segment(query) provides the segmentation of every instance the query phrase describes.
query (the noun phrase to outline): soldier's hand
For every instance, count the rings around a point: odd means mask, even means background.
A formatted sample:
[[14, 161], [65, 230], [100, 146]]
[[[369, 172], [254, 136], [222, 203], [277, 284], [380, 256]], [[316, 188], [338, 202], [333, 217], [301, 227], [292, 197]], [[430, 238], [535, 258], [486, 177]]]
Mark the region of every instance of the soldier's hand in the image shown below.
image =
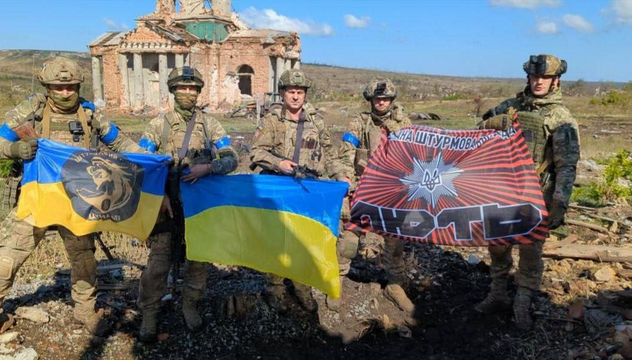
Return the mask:
[[160, 213], [164, 213], [166, 212], [170, 219], [174, 217], [173, 212], [171, 205], [169, 196], [165, 194], [160, 209]]
[[548, 225], [549, 230], [553, 230], [556, 229], [564, 223], [564, 219], [566, 211], [566, 209], [562, 207], [558, 206], [553, 206], [549, 212]]
[[282, 160], [279, 164], [278, 166], [280, 171], [285, 174], [291, 174], [294, 172], [294, 168], [298, 165], [292, 161], [288, 160]]
[[483, 123], [479, 126], [483, 129], [492, 129], [506, 131], [511, 127], [512, 121], [507, 115], [499, 115], [488, 119], [482, 122]]
[[190, 172], [187, 174], [182, 176], [181, 179], [186, 182], [190, 182], [193, 184], [200, 178], [211, 173], [211, 164], [196, 164], [189, 167]]
[[36, 152], [38, 147], [37, 138], [26, 138], [13, 143], [10, 146], [10, 153], [12, 158], [16, 159], [29, 160], [35, 157]]

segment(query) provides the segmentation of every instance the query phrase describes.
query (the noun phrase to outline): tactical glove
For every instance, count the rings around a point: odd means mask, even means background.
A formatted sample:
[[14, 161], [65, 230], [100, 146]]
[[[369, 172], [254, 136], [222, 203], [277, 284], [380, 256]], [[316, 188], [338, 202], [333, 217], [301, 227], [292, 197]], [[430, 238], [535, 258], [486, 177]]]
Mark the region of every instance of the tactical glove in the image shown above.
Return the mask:
[[502, 114], [487, 119], [483, 121], [479, 124], [479, 129], [492, 129], [506, 131], [511, 127], [512, 121], [507, 115]]
[[38, 146], [37, 139], [33, 138], [26, 138], [13, 143], [10, 146], [10, 153], [12, 158], [15, 159], [30, 160], [35, 156]]
[[550, 210], [548, 220], [548, 226], [549, 230], [553, 230], [557, 228], [563, 224], [565, 216], [566, 210], [567, 209], [559, 206], [553, 206]]

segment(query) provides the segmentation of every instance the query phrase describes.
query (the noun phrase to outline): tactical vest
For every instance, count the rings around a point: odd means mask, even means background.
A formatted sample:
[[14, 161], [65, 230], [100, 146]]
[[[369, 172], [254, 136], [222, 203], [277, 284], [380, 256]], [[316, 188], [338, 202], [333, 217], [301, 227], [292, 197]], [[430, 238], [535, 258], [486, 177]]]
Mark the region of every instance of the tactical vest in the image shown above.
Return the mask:
[[[210, 134], [206, 117], [202, 112], [198, 111], [195, 121], [195, 124], [189, 141], [187, 155], [181, 164], [192, 164], [198, 162], [202, 162], [205, 157], [207, 162], [212, 160], [210, 154], [205, 154], [205, 151], [213, 154], [217, 153], [212, 140], [212, 134]], [[163, 121], [163, 130], [160, 147], [158, 152], [162, 154], [171, 156], [175, 164], [179, 163], [178, 152], [182, 146], [186, 132], [187, 122], [172, 111], [165, 115]], [[206, 140], [208, 140], [210, 148], [206, 149]]]
[[[316, 120], [313, 113], [307, 113], [307, 119], [304, 125], [300, 147], [299, 164], [322, 173], [324, 169], [323, 152], [321, 146], [321, 134], [324, 130], [324, 123]], [[294, 121], [285, 119], [281, 120], [278, 114], [274, 114], [283, 125], [284, 129], [283, 147], [281, 156], [289, 159], [293, 159], [295, 147], [297, 146], [296, 141], [298, 123]]]
[[[86, 148], [96, 148], [97, 145], [93, 140], [97, 139], [91, 124], [93, 112], [84, 109], [80, 104], [76, 112], [68, 114], [58, 113], [53, 112], [47, 102], [47, 97], [42, 94], [34, 94], [34, 101], [37, 102], [36, 109], [33, 113], [27, 116], [26, 120], [31, 123], [35, 131], [40, 137], [49, 139], [63, 143], [70, 146]], [[82, 128], [83, 134], [72, 134], [69, 125], [73, 121]], [[72, 128], [78, 129], [80, 127], [76, 126]]]
[[387, 118], [379, 124], [376, 124], [370, 112], [364, 112], [360, 114], [363, 126], [362, 127], [362, 132], [359, 146], [356, 150], [354, 165], [357, 177], [361, 175], [366, 167], [368, 160], [377, 148], [381, 139], [382, 131], [385, 130], [389, 133], [400, 130], [402, 126], [402, 119], [403, 115], [400, 107], [394, 107], [389, 118]]
[[543, 116], [536, 112], [517, 112], [517, 120], [520, 124], [523, 135], [533, 159], [536, 168], [545, 161], [545, 151], [549, 137], [549, 133], [545, 126]]

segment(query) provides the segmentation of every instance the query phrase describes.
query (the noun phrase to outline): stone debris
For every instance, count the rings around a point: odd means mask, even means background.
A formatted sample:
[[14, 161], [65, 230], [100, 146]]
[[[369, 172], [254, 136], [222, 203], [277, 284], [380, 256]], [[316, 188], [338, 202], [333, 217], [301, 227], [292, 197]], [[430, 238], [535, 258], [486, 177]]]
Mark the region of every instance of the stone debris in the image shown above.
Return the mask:
[[41, 309], [34, 307], [19, 307], [15, 312], [17, 317], [29, 320], [38, 323], [47, 323], [50, 321], [50, 317], [47, 312]]

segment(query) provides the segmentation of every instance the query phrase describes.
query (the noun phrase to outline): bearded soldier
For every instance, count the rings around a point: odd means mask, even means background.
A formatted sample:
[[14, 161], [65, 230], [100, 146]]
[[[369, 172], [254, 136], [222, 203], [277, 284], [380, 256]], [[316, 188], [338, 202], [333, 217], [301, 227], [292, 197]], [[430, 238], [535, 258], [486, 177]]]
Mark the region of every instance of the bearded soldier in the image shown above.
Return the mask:
[[[390, 133], [412, 125], [409, 119], [404, 116], [403, 109], [394, 103], [397, 96], [397, 89], [390, 79], [374, 79], [366, 87], [363, 94], [365, 98], [371, 105], [371, 111], [362, 113], [350, 123], [342, 139], [343, 141], [339, 150], [339, 160], [344, 168], [335, 175], [337, 179], [349, 182], [353, 191], [367, 164], [368, 159], [377, 148], [383, 131]], [[414, 305], [407, 296], [402, 286], [405, 281], [405, 266], [403, 258], [404, 242], [395, 238], [385, 237], [385, 247], [383, 261], [387, 274], [388, 284], [385, 289], [385, 295], [401, 309], [409, 313], [414, 312]], [[356, 256], [360, 239], [357, 233], [345, 230], [339, 238], [339, 262], [341, 266], [341, 275], [346, 275], [349, 271], [352, 258]], [[337, 306], [334, 301], [333, 308]]]
[[[265, 116], [256, 134], [251, 153], [252, 164], [262, 168], [262, 174], [296, 175], [302, 166], [313, 176], [324, 178], [334, 172], [335, 151], [331, 141], [331, 136], [321, 119], [316, 116], [316, 111], [306, 100], [306, 94], [312, 83], [303, 71], [297, 70], [287, 70], [281, 76], [278, 82], [278, 86], [283, 102], [282, 109], [273, 111]], [[286, 310], [285, 297], [286, 292], [282, 277], [270, 274], [268, 277], [269, 281], [266, 291], [266, 299], [270, 305], [282, 311]], [[296, 297], [303, 308], [309, 311], [317, 311], [317, 304], [312, 296], [310, 287], [293, 281]]]
[[[580, 154], [579, 135], [577, 123], [562, 102], [561, 84], [560, 77], [567, 71], [567, 62], [551, 55], [533, 55], [523, 65], [528, 81], [527, 87], [513, 99], [509, 99], [484, 114], [481, 128], [507, 130], [511, 123], [508, 119], [517, 118], [534, 161], [537, 174], [539, 175], [545, 201], [549, 213], [548, 224], [549, 229], [556, 229], [563, 223], [576, 174], [576, 167]], [[532, 328], [532, 320], [529, 311], [534, 291], [539, 290], [543, 272], [542, 252], [543, 242], [538, 242], [531, 244], [521, 244], [519, 250], [520, 260], [517, 275], [518, 290], [513, 307], [516, 324], [518, 328], [526, 330]], [[512, 246], [490, 246], [492, 283], [490, 293], [476, 308], [479, 312], [490, 313], [509, 306], [510, 300], [507, 291], [508, 275], [512, 266]]]
[[[198, 178], [211, 174], [224, 175], [236, 170], [238, 157], [232, 146], [229, 138], [219, 122], [196, 107], [198, 97], [204, 85], [201, 74], [195, 69], [186, 67], [173, 69], [168, 78], [168, 86], [175, 99], [174, 110], [165, 115], [152, 119], [146, 128], [138, 145], [150, 152], [170, 155], [173, 159], [169, 179], [169, 189], [174, 189], [180, 180], [194, 183]], [[165, 292], [168, 274], [172, 263], [172, 240], [171, 226], [160, 226], [175, 221], [182, 222], [176, 226], [184, 227], [183, 218], [174, 218], [174, 212], [182, 211], [179, 190], [167, 191], [156, 228], [148, 240], [150, 251], [148, 264], [141, 277], [138, 303], [143, 315], [139, 338], [144, 342], [152, 342], [156, 340], [157, 326], [157, 316], [160, 306], [160, 301]], [[197, 310], [197, 303], [204, 294], [208, 272], [206, 263], [187, 261], [184, 277], [184, 287], [182, 291], [182, 310], [187, 327], [195, 333], [201, 329], [203, 322]]]
[[[38, 79], [47, 90], [47, 94], [35, 94], [7, 113], [5, 122], [0, 129], [0, 157], [18, 162], [33, 159], [37, 149], [37, 139], [29, 136], [37, 136], [62, 142], [68, 145], [87, 148], [95, 147], [99, 140], [111, 150], [116, 151], [138, 152], [140, 149], [134, 142], [122, 135], [114, 124], [107, 121], [101, 111], [95, 111], [94, 105], [79, 97], [80, 84], [85, 80], [78, 64], [69, 58], [56, 57], [46, 62], [39, 74]], [[72, 267], [71, 274], [71, 295], [75, 303], [74, 318], [84, 324], [91, 334], [100, 336], [106, 332], [108, 327], [106, 322], [102, 320], [103, 311], [95, 312], [96, 298], [96, 285], [95, 234], [77, 236], [63, 226], [55, 227], [62, 238]], [[54, 230], [54, 227], [42, 228], [33, 226], [28, 219], [21, 221], [15, 217], [15, 208], [2, 224], [2, 238], [0, 242], [0, 303], [8, 293], [18, 270], [44, 237], [47, 230]], [[5, 316], [3, 320], [10, 320], [10, 316]]]

